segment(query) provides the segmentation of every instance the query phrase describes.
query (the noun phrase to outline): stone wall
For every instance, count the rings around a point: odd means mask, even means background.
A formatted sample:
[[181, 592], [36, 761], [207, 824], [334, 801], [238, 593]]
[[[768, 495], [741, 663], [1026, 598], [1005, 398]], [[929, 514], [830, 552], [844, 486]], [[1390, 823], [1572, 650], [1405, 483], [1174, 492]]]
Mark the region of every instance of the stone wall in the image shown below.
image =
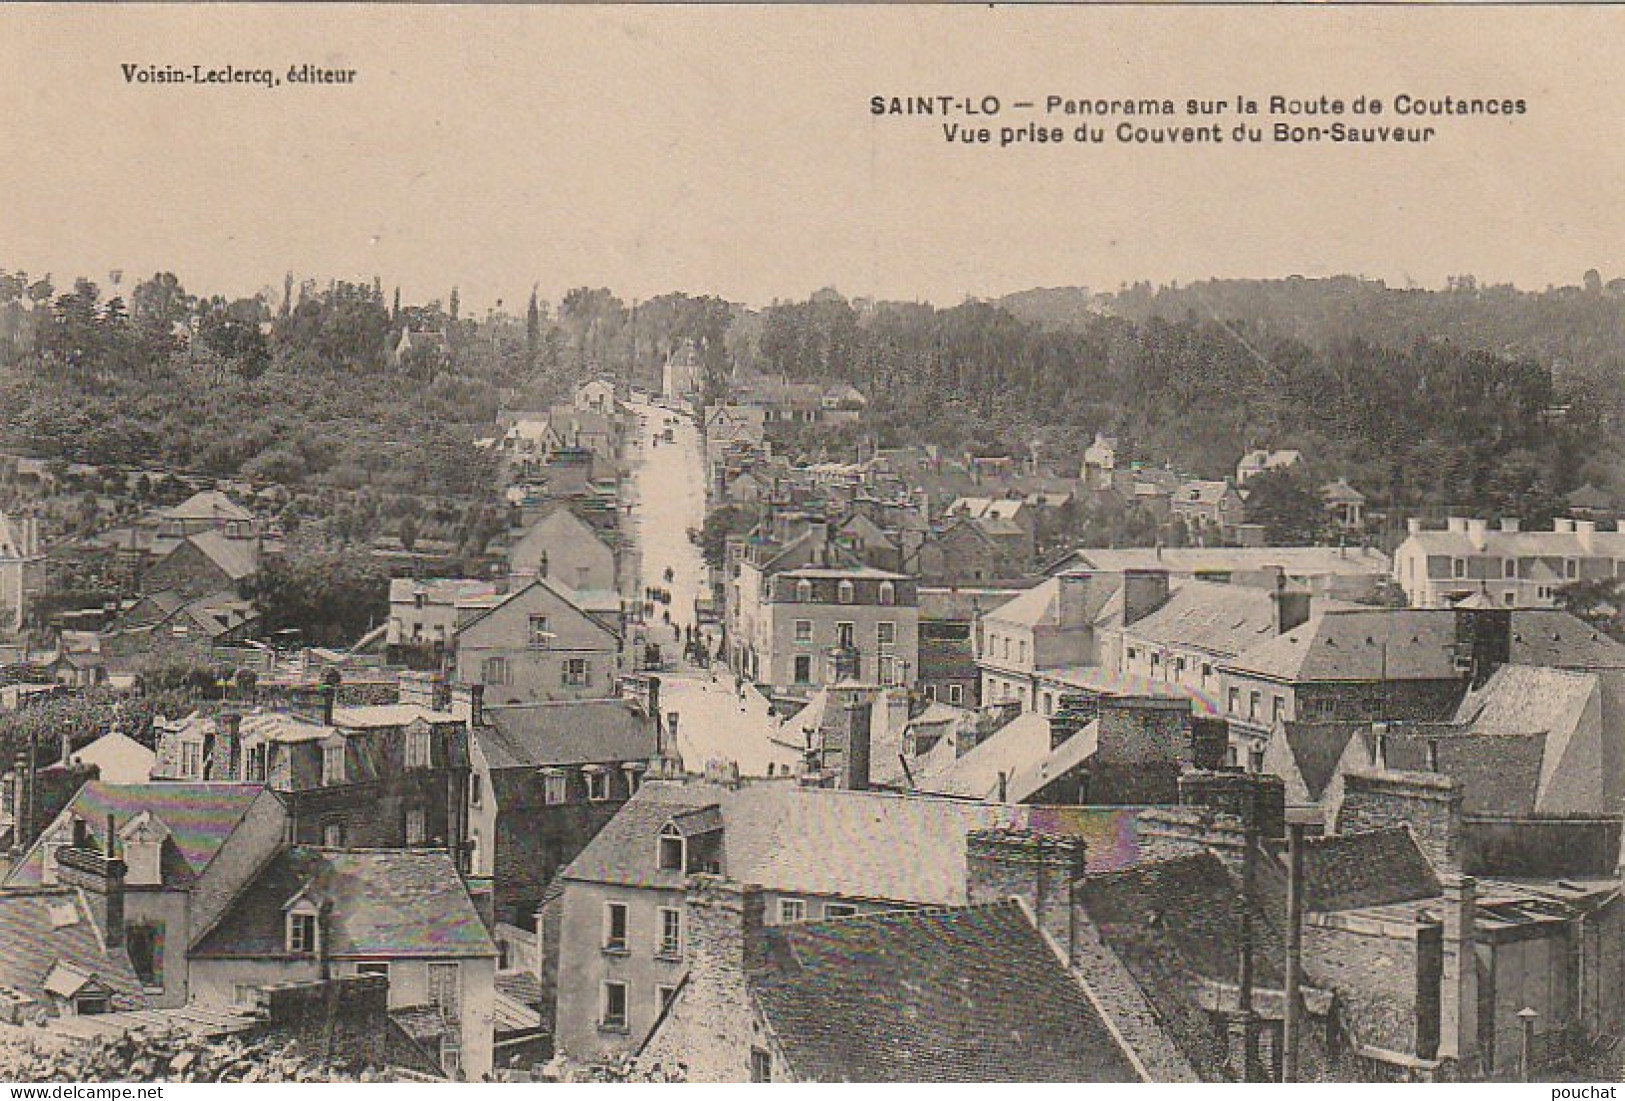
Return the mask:
[[1349, 770], [1343, 775], [1343, 797], [1334, 832], [1353, 833], [1408, 825], [1437, 872], [1460, 872], [1463, 846], [1462, 793], [1458, 781], [1439, 774], [1417, 772]]

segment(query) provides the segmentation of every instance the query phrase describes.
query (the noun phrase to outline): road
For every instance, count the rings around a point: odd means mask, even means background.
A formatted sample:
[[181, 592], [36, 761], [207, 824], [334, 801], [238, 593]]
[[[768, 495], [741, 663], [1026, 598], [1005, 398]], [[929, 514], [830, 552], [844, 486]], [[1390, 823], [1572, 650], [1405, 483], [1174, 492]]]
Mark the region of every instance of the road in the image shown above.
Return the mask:
[[[670, 605], [657, 605], [645, 628], [650, 641], [660, 643], [664, 658], [682, 659], [682, 646], [661, 616], [666, 610], [679, 631], [694, 622], [694, 596], [707, 591], [707, 572], [698, 546], [687, 535], [702, 528], [705, 516], [704, 463], [699, 428], [690, 414], [654, 405], [632, 404], [640, 421], [633, 461], [631, 533], [637, 553], [639, 579], [633, 591], [639, 597], [645, 587], [670, 590]], [[759, 776], [793, 767], [800, 757], [796, 750], [776, 744], [778, 725], [770, 715], [768, 700], [747, 683], [738, 695], [731, 673], [719, 663], [705, 670], [678, 659], [677, 666], [662, 673], [662, 710], [678, 713], [678, 745], [688, 771], [699, 772], [710, 761], [736, 762], [742, 775]], [[674, 436], [670, 443], [659, 439], [669, 426]], [[721, 631], [713, 626], [711, 652]]]

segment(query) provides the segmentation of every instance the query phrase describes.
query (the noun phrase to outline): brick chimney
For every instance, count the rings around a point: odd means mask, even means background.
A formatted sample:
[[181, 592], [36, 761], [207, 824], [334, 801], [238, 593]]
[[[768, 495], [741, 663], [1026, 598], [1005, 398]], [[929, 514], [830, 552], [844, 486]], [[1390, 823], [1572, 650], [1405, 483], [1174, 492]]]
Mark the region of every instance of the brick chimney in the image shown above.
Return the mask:
[[1168, 570], [1163, 569], [1127, 569], [1123, 575], [1124, 608], [1123, 623], [1125, 627], [1134, 624], [1159, 608], [1168, 600], [1170, 589]]
[[1244, 824], [1250, 799], [1257, 835], [1263, 840], [1282, 839], [1286, 836], [1286, 807], [1284, 781], [1276, 776], [1227, 770], [1193, 770], [1183, 773], [1179, 780], [1179, 804], [1185, 807], [1201, 807], [1224, 814]]
[[[74, 845], [61, 848], [56, 853], [57, 879], [58, 885], [79, 889], [82, 893], [109, 950], [124, 944], [124, 903], [126, 864], [114, 855], [105, 855], [89, 848]], [[111, 833], [108, 848], [113, 847]]]
[[764, 961], [765, 900], [761, 886], [698, 874], [689, 878], [685, 905], [685, 945], [689, 964], [686, 982], [688, 1004], [706, 1008], [689, 1021], [693, 1033], [686, 1038], [693, 1049], [689, 1072], [706, 1081], [725, 1080], [726, 1069], [719, 1065], [705, 1066], [722, 1060], [743, 1063], [743, 1051], [754, 1031], [747, 976]]
[[969, 831], [966, 840], [966, 893], [969, 906], [1020, 898], [1034, 915], [1040, 929], [1050, 936], [1071, 958], [1073, 943], [1071, 887], [1086, 871], [1086, 845], [1081, 837], [1047, 835], [1020, 829], [989, 829]]
[[1077, 694], [1067, 693], [1060, 696], [1054, 712], [1049, 720], [1051, 750], [1058, 748], [1098, 716], [1098, 701], [1093, 697]]
[[1353, 833], [1407, 825], [1438, 873], [1460, 873], [1461, 867], [1463, 823], [1461, 786], [1454, 778], [1435, 773], [1395, 771], [1349, 770], [1344, 775], [1343, 799], [1336, 815], [1335, 833]]

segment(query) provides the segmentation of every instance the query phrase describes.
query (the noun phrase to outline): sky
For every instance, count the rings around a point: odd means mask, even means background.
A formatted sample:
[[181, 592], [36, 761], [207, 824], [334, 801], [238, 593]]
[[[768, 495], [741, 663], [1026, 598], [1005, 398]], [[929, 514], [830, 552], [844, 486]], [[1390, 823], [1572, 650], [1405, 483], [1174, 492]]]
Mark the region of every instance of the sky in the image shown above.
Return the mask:
[[[1625, 156], [1616, 106], [1625, 100], [1625, 20], [1603, 8], [870, 7], [68, 6], [0, 5], [0, 269], [133, 280], [171, 270], [194, 292], [245, 294], [297, 277], [379, 279], [416, 302], [460, 288], [465, 312], [520, 307], [533, 285], [549, 300], [578, 285], [607, 285], [628, 300], [679, 290], [761, 305], [833, 285], [847, 294], [951, 303], [1039, 286], [1349, 273], [1431, 287], [1458, 273], [1535, 288], [1624, 273], [1625, 207], [1618, 194]], [[1523, 117], [1447, 119], [1427, 146], [956, 146], [943, 140], [942, 119], [872, 117], [871, 95], [1066, 98], [1395, 95], [1523, 97]], [[304, 63], [357, 70], [354, 85], [183, 87], [126, 83], [121, 64], [287, 69]], [[992, 125], [1023, 121], [1008, 108]]]

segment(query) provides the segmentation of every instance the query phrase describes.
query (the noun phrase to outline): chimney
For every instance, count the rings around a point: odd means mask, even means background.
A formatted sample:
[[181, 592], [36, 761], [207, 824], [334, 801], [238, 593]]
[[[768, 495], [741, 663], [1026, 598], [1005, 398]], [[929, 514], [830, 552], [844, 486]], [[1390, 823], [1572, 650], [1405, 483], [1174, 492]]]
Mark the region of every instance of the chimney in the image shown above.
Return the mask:
[[1058, 588], [1056, 605], [1059, 626], [1065, 629], [1075, 629], [1088, 626], [1087, 619], [1088, 598], [1093, 581], [1092, 574], [1085, 572], [1072, 572], [1059, 575], [1056, 580]]
[[1428, 772], [1351, 770], [1345, 773], [1343, 799], [1336, 813], [1335, 833], [1357, 833], [1403, 825], [1408, 827], [1438, 873], [1455, 873], [1461, 870], [1463, 821], [1461, 785], [1452, 777]]
[[1451, 533], [1460, 534], [1467, 534], [1468, 521], [1465, 517], [1447, 517], [1447, 531]]
[[1421, 533], [1423, 529], [1423, 520], [1419, 517], [1408, 517], [1406, 521], [1406, 529], [1408, 535], [1416, 535]]
[[825, 566], [830, 564], [829, 554], [830, 530], [826, 520], [820, 519], [815, 521], [809, 521], [807, 528], [811, 536], [811, 546], [814, 566]]
[[449, 704], [450, 713], [456, 718], [464, 721], [469, 729], [484, 725], [483, 706], [483, 684], [461, 684], [452, 687]]
[[234, 781], [243, 779], [242, 749], [240, 731], [242, 715], [233, 711], [219, 713], [215, 720], [217, 731], [216, 750], [217, 760], [215, 774], [225, 780]]
[[334, 707], [338, 689], [337, 684], [323, 683], [318, 689], [320, 702], [321, 724], [325, 726], [332, 726]]
[[1134, 624], [1160, 607], [1168, 600], [1170, 588], [1168, 571], [1164, 569], [1129, 569], [1124, 571], [1123, 578], [1124, 604], [1123, 623], [1125, 627]]
[[1440, 1031], [1438, 1057], [1442, 1059], [1454, 1058], [1465, 1066], [1475, 1061], [1478, 1030], [1478, 994], [1476, 956], [1476, 881], [1468, 875], [1440, 875], [1442, 887], [1443, 964], [1439, 1000]]
[[1050, 744], [1052, 750], [1058, 748], [1098, 716], [1098, 701], [1095, 697], [1069, 693], [1060, 695], [1055, 711], [1049, 718]]
[[1554, 533], [1576, 533], [1575, 521], [1571, 518], [1559, 517], [1553, 520], [1553, 527]]
[[1037, 924], [1071, 959], [1073, 946], [1072, 885], [1086, 873], [1086, 845], [1082, 837], [1043, 834], [1023, 829], [987, 829], [970, 831], [966, 838], [966, 892], [968, 905], [980, 905], [1018, 899], [1030, 910]]
[[1455, 609], [1455, 653], [1459, 669], [1464, 664], [1472, 688], [1480, 688], [1499, 667], [1509, 662], [1512, 630], [1512, 608], [1471, 608], [1458, 605]]
[[1592, 554], [1594, 547], [1594, 537], [1596, 533], [1596, 522], [1589, 520], [1575, 520], [1574, 528], [1581, 550], [1587, 554]]
[[[750, 1004], [748, 974], [759, 969], [765, 958], [764, 930], [766, 906], [760, 885], [742, 884], [713, 875], [694, 875], [688, 879], [685, 910], [685, 949], [688, 959], [687, 996], [697, 1005], [738, 1007], [741, 1012]], [[723, 1065], [737, 1063], [739, 1052], [726, 1044], [704, 1043], [697, 1045], [688, 1061], [691, 1078], [701, 1081], [724, 1081], [739, 1075], [738, 1067]], [[716, 1060], [716, 1065], [706, 1065], [706, 1060]]]
[[1466, 534], [1474, 550], [1479, 551], [1484, 550], [1486, 543], [1487, 522], [1479, 517], [1466, 520]]
[[1513, 517], [1503, 517], [1500, 521], [1500, 528], [1503, 533], [1518, 533], [1520, 530], [1520, 519]]
[[1276, 578], [1276, 584], [1273, 596], [1276, 634], [1282, 636], [1310, 619], [1313, 595], [1308, 591], [1288, 588], [1285, 573], [1279, 573]]
[[839, 787], [849, 790], [867, 790], [870, 785], [870, 757], [871, 753], [873, 706], [872, 702], [855, 700], [845, 706], [845, 742], [841, 760], [841, 773]]
[[124, 944], [124, 898], [126, 865], [110, 852], [106, 855], [76, 844], [59, 849], [56, 854], [58, 884], [82, 891], [93, 917], [109, 950]]

